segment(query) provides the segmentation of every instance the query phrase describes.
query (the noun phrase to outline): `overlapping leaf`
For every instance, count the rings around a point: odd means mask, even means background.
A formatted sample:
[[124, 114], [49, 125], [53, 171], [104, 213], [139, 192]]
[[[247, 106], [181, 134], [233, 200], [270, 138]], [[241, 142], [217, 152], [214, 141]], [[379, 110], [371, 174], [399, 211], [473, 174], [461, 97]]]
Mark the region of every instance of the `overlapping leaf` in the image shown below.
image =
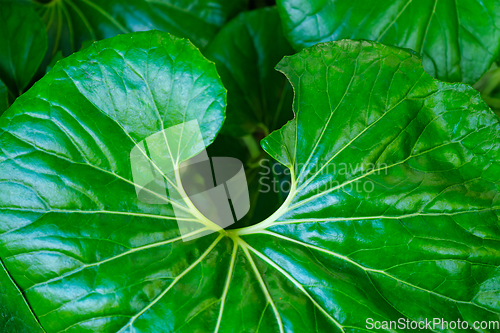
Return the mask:
[[[59, 63], [42, 82], [20, 98], [0, 119], [0, 191], [0, 257], [46, 332], [353, 332], [366, 330], [366, 320], [431, 319], [500, 320], [500, 229], [499, 225], [500, 145], [498, 120], [470, 86], [438, 82], [424, 72], [417, 57], [407, 51], [372, 42], [343, 41], [316, 45], [282, 61], [279, 66], [295, 88], [295, 119], [263, 140], [267, 152], [292, 170], [292, 189], [284, 204], [269, 218], [253, 226], [214, 234], [188, 242], [181, 242], [170, 205], [152, 205], [138, 202], [131, 180], [128, 153], [135, 142], [164, 127], [197, 118], [207, 142], [211, 142], [222, 125], [224, 94], [214, 70], [189, 43], [157, 33], [142, 33], [105, 40]], [[198, 220], [186, 200], [186, 219]]]
[[171, 33], [176, 36], [187, 38], [197, 46], [201, 48], [207, 45], [224, 23], [246, 8], [247, 0], [226, 1], [222, 0], [128, 0], [124, 1], [94, 0], [11, 0], [31, 4], [45, 23], [48, 36], [48, 51], [37, 74], [37, 79], [45, 75], [45, 67], [51, 67], [52, 58], [61, 56], [65, 57], [81, 49], [85, 43], [112, 37], [121, 34], [139, 31], [145, 31], [154, 29]]
[[285, 33], [294, 47], [301, 49], [319, 42], [344, 39], [368, 39], [402, 47], [411, 48], [422, 56], [425, 70], [434, 77], [451, 82], [475, 83], [490, 67], [492, 63], [498, 59], [500, 48], [500, 3], [495, 0], [420, 0], [416, 1], [408, 0], [387, 1], [367, 0], [354, 1], [350, 0], [278, 0], [277, 2], [284, 25]]
[[294, 171], [294, 186], [285, 204], [274, 217], [258, 225], [239, 231], [244, 245], [261, 265], [260, 269], [276, 307], [276, 323], [282, 323], [284, 331], [309, 331], [317, 317], [319, 332], [365, 330], [367, 319], [383, 320], [444, 318], [448, 320], [499, 320], [500, 238], [499, 210], [500, 160], [500, 126], [497, 118], [470, 86], [435, 81], [422, 70], [418, 58], [406, 51], [371, 42], [342, 41], [335, 43], [319, 44], [281, 62], [279, 67], [289, 78], [296, 92], [294, 104], [296, 119], [264, 140], [265, 150]]
[[[158, 324], [155, 318], [145, 319], [166, 287], [191, 270], [191, 266], [208, 249], [209, 235], [196, 243], [181, 242], [176, 219], [197, 222], [188, 207], [178, 204], [186, 216], [174, 216], [170, 198], [158, 196], [165, 204], [146, 204], [137, 199], [132, 176], [130, 152], [136, 143], [161, 130], [191, 120], [197, 120], [206, 143], [212, 142], [224, 119], [225, 92], [213, 64], [209, 63], [191, 43], [160, 32], [148, 32], [119, 36], [96, 44], [63, 60], [28, 92], [20, 97], [0, 119], [0, 234], [0, 255], [10, 275], [20, 288], [44, 329], [49, 332], [66, 331], [108, 332], [143, 325], [153, 327]], [[216, 264], [204, 262], [188, 278], [204, 266], [208, 276], [215, 277], [208, 267]], [[179, 323], [191, 315], [187, 312], [178, 318]], [[221, 250], [229, 241], [224, 241], [215, 250]], [[183, 151], [195, 149], [194, 143]]]

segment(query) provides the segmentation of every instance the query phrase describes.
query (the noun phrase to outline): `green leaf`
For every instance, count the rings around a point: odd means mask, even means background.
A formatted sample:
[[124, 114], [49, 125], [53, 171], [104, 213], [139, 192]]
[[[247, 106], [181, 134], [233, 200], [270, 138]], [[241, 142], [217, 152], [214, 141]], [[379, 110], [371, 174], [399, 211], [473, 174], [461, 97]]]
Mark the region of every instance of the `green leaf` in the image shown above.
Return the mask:
[[56, 0], [42, 1], [30, 0], [46, 24], [49, 37], [49, 49], [52, 56], [59, 50], [63, 51], [64, 57], [80, 49], [83, 42], [89, 40], [99, 40], [130, 32], [150, 30], [155, 29], [171, 33], [177, 36], [190, 39], [198, 47], [203, 47], [212, 39], [223, 24], [238, 13], [246, 8], [247, 0], [236, 0], [227, 2], [223, 0], [110, 0]]
[[[260, 224], [238, 231], [244, 241], [243, 245], [260, 264], [259, 274], [264, 274], [278, 313], [286, 330], [305, 331], [316, 321], [324, 332], [365, 330], [367, 318], [381, 321], [402, 318], [417, 320], [440, 318], [447, 320], [500, 320], [500, 314], [500, 195], [500, 123], [471, 86], [436, 81], [424, 72], [417, 57], [407, 51], [372, 42], [341, 41], [316, 45], [282, 61], [278, 67], [290, 80], [296, 93], [294, 103], [296, 118], [264, 140], [264, 148], [273, 157], [292, 169], [293, 186], [287, 201], [274, 216]], [[304, 313], [310, 313], [309, 317], [294, 318]], [[295, 304], [293, 310], [285, 304]]]
[[281, 127], [288, 120], [292, 118], [291, 107], [293, 95], [291, 87], [285, 77], [273, 69], [285, 55], [293, 54], [293, 50], [282, 34], [281, 24], [277, 10], [273, 7], [241, 13], [221, 30], [204, 52], [207, 57], [215, 62], [224, 84], [228, 91], [228, 107], [227, 118], [223, 128], [223, 133], [239, 137], [259, 131], [267, 133]]
[[[50, 62], [45, 69], [46, 73], [50, 71], [56, 64], [59, 60], [63, 59], [65, 57], [62, 55], [62, 51], [60, 50], [53, 56]], [[81, 50], [91, 46], [94, 42], [95, 41], [84, 41], [81, 46]]]
[[[19, 98], [0, 118], [0, 255], [12, 277], [21, 289], [43, 327], [48, 331], [116, 331], [127, 324], [146, 325], [144, 318], [132, 319], [153, 306], [165, 287], [176, 280], [178, 273], [192, 271], [191, 265], [199, 258], [212, 257], [214, 253], [204, 253], [213, 237], [207, 236], [195, 243], [182, 243], [173, 213], [174, 205], [187, 215], [175, 218], [195, 223], [201, 218], [190, 216], [193, 210], [160, 195], [156, 196], [165, 204], [147, 204], [138, 200], [133, 183], [130, 154], [136, 143], [163, 129], [196, 119], [206, 144], [211, 143], [222, 125], [225, 107], [225, 91], [213, 65], [189, 42], [161, 32], [152, 31], [119, 36], [103, 41], [62, 60], [30, 90]], [[179, 151], [177, 159], [174, 151], [172, 157], [179, 162], [200, 150], [188, 136], [178, 138]], [[98, 287], [102, 270], [108, 270], [109, 285]], [[221, 250], [230, 240], [223, 240], [215, 250]], [[116, 288], [117, 295], [106, 291], [108, 287]], [[188, 277], [198, 273], [199, 266]], [[94, 283], [87, 279], [97, 277]], [[165, 267], [166, 259], [172, 263]], [[169, 179], [175, 186], [177, 180]], [[142, 276], [143, 269], [149, 272]]]
[[339, 0], [278, 0], [277, 4], [283, 21], [285, 33], [292, 44], [298, 50], [321, 42], [345, 39], [366, 39], [412, 49], [422, 56], [425, 70], [431, 75], [444, 81], [474, 83], [490, 68], [492, 63], [498, 59], [500, 48], [500, 3], [495, 0], [463, 0], [449, 1], [427, 0], [413, 1], [409, 0], [387, 1], [367, 0], [361, 1]]
[[7, 1], [1, 2], [0, 19], [0, 55], [0, 79], [16, 97], [22, 94], [37, 70], [42, 60], [47, 49], [47, 36], [43, 22], [33, 10], [27, 6]]
[[[250, 227], [218, 232], [183, 243], [171, 207], [182, 205], [186, 220], [214, 230], [213, 225], [196, 211], [188, 198], [182, 204], [165, 197], [166, 206], [137, 201], [128, 153], [135, 143], [166, 127], [197, 118], [206, 143], [212, 142], [224, 119], [224, 91], [213, 67], [189, 43], [155, 31], [121, 36], [103, 41], [59, 62], [51, 72], [16, 102], [0, 119], [0, 231], [0, 257], [46, 331], [87, 332], [343, 332], [368, 331], [365, 320], [430, 319], [500, 320], [500, 228], [499, 223], [500, 147], [498, 118], [488, 109], [477, 92], [467, 85], [438, 82], [425, 73], [417, 57], [408, 51], [372, 42], [339, 41], [316, 45], [282, 61], [278, 68], [288, 76], [295, 90], [295, 119], [263, 140], [265, 150], [292, 171], [292, 188], [284, 204], [269, 218]], [[180, 139], [190, 154], [197, 152], [197, 147]], [[170, 179], [180, 190], [183, 184]]]
[[0, 328], [2, 332], [29, 333], [40, 333], [44, 331], [39, 324], [26, 301], [20, 291], [7, 272], [1, 261], [0, 262]]

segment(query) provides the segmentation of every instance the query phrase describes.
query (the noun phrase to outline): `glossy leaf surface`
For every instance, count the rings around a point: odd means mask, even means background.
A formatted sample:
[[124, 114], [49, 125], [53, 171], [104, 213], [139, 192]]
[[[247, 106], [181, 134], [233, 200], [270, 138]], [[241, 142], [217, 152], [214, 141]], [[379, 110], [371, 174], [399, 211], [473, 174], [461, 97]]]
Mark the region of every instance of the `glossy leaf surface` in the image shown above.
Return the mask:
[[27, 6], [7, 1], [0, 1], [0, 79], [8, 88], [11, 92], [13, 96], [19, 96], [24, 90], [37, 70], [44, 56], [47, 49], [47, 36], [43, 22], [33, 10]]
[[406, 0], [388, 1], [366, 0], [278, 0], [277, 2], [284, 25], [285, 33], [295, 48], [301, 49], [319, 42], [345, 39], [366, 39], [412, 49], [422, 56], [425, 70], [434, 77], [451, 82], [475, 83], [490, 67], [492, 63], [498, 59], [500, 48], [500, 3], [495, 0], [420, 0], [416, 1]]
[[272, 7], [242, 13], [224, 27], [204, 52], [208, 58], [215, 61], [224, 85], [228, 91], [228, 107], [227, 118], [222, 132], [234, 136], [242, 136], [259, 131], [268, 133], [280, 127], [293, 117], [291, 107], [293, 92], [286, 78], [274, 69], [277, 63], [286, 55], [292, 54], [293, 50], [283, 35], [280, 19], [276, 8]]
[[[499, 205], [500, 147], [498, 118], [489, 110], [476, 91], [466, 85], [445, 83], [434, 80], [424, 72], [417, 57], [406, 51], [372, 42], [342, 42], [319, 44], [281, 62], [278, 68], [289, 77], [296, 92], [294, 104], [296, 119], [264, 140], [266, 152], [294, 170], [295, 185], [285, 205], [274, 218], [240, 232], [260, 260], [266, 262], [266, 279], [287, 277], [298, 295], [303, 290], [303, 302], [316, 310], [324, 320], [323, 331], [364, 330], [367, 318], [378, 320], [396, 320], [401, 317], [417, 320], [436, 318], [473, 320], [498, 320], [500, 312], [499, 296], [500, 234], [498, 214]], [[289, 330], [301, 331], [303, 322], [296, 321], [292, 330], [286, 314], [283, 325]], [[276, 300], [283, 295], [278, 287], [271, 291]]]
[[[183, 272], [187, 273], [208, 247], [210, 235], [195, 243], [183, 243], [180, 238], [170, 199], [158, 196], [165, 204], [147, 204], [138, 200], [132, 179], [130, 152], [136, 143], [163, 129], [192, 120], [197, 120], [206, 143], [212, 142], [224, 119], [225, 92], [213, 64], [207, 61], [191, 43], [160, 32], [147, 32], [120, 36], [100, 42], [59, 62], [48, 74], [9, 108], [0, 119], [0, 176], [0, 254], [10, 274], [20, 288], [46, 331], [55, 333], [60, 330], [102, 332], [144, 326], [149, 333], [158, 324], [155, 319], [142, 317], [159, 300], [164, 288], [177, 282], [176, 278]], [[186, 278], [197, 278], [201, 268], [214, 278], [208, 267], [215, 263], [204, 263]], [[196, 222], [189, 209], [180, 204], [176, 204], [186, 215], [175, 218]], [[199, 152], [191, 143], [181, 150], [191, 155]], [[214, 250], [221, 251], [228, 241], [224, 241]], [[207, 296], [205, 288], [200, 297]]]
[[37, 321], [29, 306], [15, 283], [11, 278], [2, 263], [0, 261], [0, 328], [1, 332], [32, 333], [40, 333], [44, 332], [43, 330]]
[[[186, 243], [181, 241], [170, 205], [154, 205], [138, 202], [131, 180], [129, 155], [134, 142], [162, 129], [162, 124], [175, 124], [186, 119], [198, 118], [206, 143], [210, 143], [223, 123], [225, 95], [214, 69], [188, 42], [152, 32], [108, 39], [59, 62], [47, 76], [24, 95], [0, 118], [0, 176], [0, 227], [0, 257], [47, 332], [345, 332], [366, 331], [366, 319], [383, 320], [438, 318], [449, 320], [499, 320], [500, 239], [499, 210], [500, 158], [499, 121], [470, 86], [438, 82], [425, 73], [417, 57], [405, 50], [370, 42], [346, 41], [320, 44], [283, 60], [278, 68], [289, 77], [295, 91], [295, 119], [263, 140], [267, 152], [292, 170], [292, 189], [284, 204], [269, 218], [254, 226], [212, 234]], [[211, 227], [186, 201], [185, 219]], [[189, 112], [179, 114], [179, 105], [189, 106]]]

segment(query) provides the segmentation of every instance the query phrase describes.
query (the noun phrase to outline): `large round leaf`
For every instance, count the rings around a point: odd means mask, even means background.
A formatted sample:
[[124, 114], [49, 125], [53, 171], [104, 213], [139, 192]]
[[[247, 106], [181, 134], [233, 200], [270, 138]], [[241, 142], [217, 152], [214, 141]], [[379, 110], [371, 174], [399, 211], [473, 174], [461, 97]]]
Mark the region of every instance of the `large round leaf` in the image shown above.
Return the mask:
[[389, 44], [413, 49], [423, 57], [423, 64], [426, 71], [433, 76], [446, 81], [474, 83], [489, 69], [492, 63], [498, 59], [500, 48], [500, 3], [496, 0], [405, 0], [389, 1], [367, 0], [358, 1], [346, 0], [277, 0], [278, 5], [284, 25], [285, 33], [295, 48], [301, 49], [319, 42], [344, 39], [367, 39]]
[[[371, 42], [345, 41], [318, 45], [282, 61], [278, 67], [288, 76], [295, 90], [295, 119], [263, 140], [266, 151], [292, 170], [292, 188], [286, 202], [269, 218], [253, 226], [213, 234], [183, 243], [169, 205], [155, 205], [138, 202], [131, 180], [128, 152], [136, 141], [162, 128], [160, 118], [170, 125], [179, 122], [178, 103], [201, 97], [185, 120], [197, 118], [209, 143], [221, 125], [223, 94], [214, 71], [189, 44], [156, 32], [112, 38], [60, 62], [45, 78], [21, 98], [0, 118], [1, 231], [0, 256], [46, 332], [365, 332], [367, 319], [382, 320], [443, 318], [447, 320], [500, 320], [500, 231], [498, 218], [500, 174], [500, 123], [470, 86], [437, 82], [424, 72], [417, 57], [407, 51]], [[185, 94], [186, 80], [172, 85], [173, 70], [197, 88]], [[209, 223], [193, 213], [192, 222]], [[186, 216], [194, 212], [186, 199]]]
[[[196, 120], [206, 144], [212, 143], [224, 120], [225, 92], [214, 66], [189, 42], [164, 33], [153, 31], [119, 36], [98, 43], [61, 61], [31, 89], [17, 100], [0, 118], [0, 255], [11, 276], [23, 292], [33, 311], [46, 331], [112, 331], [135, 325], [155, 325], [155, 320], [145, 323], [141, 314], [154, 305], [165, 287], [171, 283], [205, 251], [209, 236], [196, 243], [182, 243], [174, 216], [173, 205], [186, 213], [182, 219], [196, 222], [189, 209], [158, 194], [162, 204], [150, 204], [139, 201], [134, 186], [130, 158], [132, 149], [144, 139], [169, 127]], [[178, 138], [180, 151], [193, 155], [199, 152], [192, 137]], [[108, 277], [101, 281], [105, 266]]]
[[293, 185], [287, 201], [274, 216], [258, 225], [240, 231], [243, 251], [248, 250], [258, 263], [259, 274], [265, 275], [270, 296], [274, 301], [276, 323], [291, 331], [306, 331], [318, 321], [322, 332], [361, 331], [371, 327], [368, 322], [407, 319], [419, 321], [441, 318], [450, 321], [459, 319], [469, 321], [500, 320], [500, 228], [499, 220], [500, 198], [500, 125], [498, 119], [470, 86], [436, 81], [424, 72], [417, 57], [407, 51], [372, 42], [345, 41], [319, 44], [281, 62], [278, 68], [290, 79], [296, 93], [294, 103], [296, 118], [264, 140], [265, 151], [293, 170]]

